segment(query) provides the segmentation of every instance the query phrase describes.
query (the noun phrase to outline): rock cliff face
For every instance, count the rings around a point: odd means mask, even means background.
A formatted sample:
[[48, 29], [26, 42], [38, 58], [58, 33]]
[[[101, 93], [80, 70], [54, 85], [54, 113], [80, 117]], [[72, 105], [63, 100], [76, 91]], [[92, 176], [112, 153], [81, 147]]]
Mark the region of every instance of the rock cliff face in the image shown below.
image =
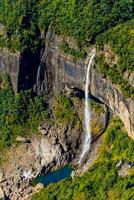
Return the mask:
[[18, 90], [18, 83], [19, 75], [20, 63], [20, 59], [21, 57], [19, 53], [14, 54], [9, 51], [10, 50], [4, 49], [0, 51], [0, 73], [6, 72], [7, 73], [10, 75], [14, 91], [17, 92]]
[[133, 101], [130, 99], [125, 99], [124, 97], [118, 89], [107, 79], [102, 78], [98, 73], [96, 68], [94, 68], [92, 69], [91, 78], [91, 92], [95, 97], [99, 99], [109, 107], [110, 107], [113, 112], [120, 117], [120, 118], [123, 122], [128, 133], [128, 135], [134, 139], [134, 115], [133, 111], [134, 107], [134, 101]]
[[[61, 51], [59, 47], [61, 45], [62, 39], [59, 37], [55, 36], [52, 32], [48, 32], [46, 36], [46, 48], [43, 55], [41, 63], [42, 67], [42, 69], [44, 65], [45, 74], [47, 74], [47, 92], [50, 91], [56, 94], [60, 93], [66, 85], [70, 85], [75, 88], [79, 88], [84, 91], [85, 72], [86, 64], [87, 64], [87, 60], [75, 62], [72, 59], [69, 55], [66, 55], [62, 52]], [[91, 94], [106, 105], [112, 110], [114, 114], [118, 115], [123, 122], [125, 126], [129, 136], [133, 138], [134, 140], [134, 111], [133, 113], [134, 106], [134, 102], [130, 99], [125, 99], [124, 97], [117, 87], [117, 86], [113, 85], [108, 79], [104, 78], [98, 73], [97, 66], [92, 68], [91, 72], [90, 77], [91, 75], [90, 90]], [[43, 85], [45, 80], [46, 82], [46, 77], [44, 77], [42, 83], [40, 80], [40, 84], [36, 86], [38, 87], [36, 88], [45, 88], [41, 86]], [[45, 94], [45, 90], [40, 90], [39, 94]], [[133, 81], [132, 84], [133, 86]]]
[[[39, 65], [39, 56], [37, 56], [37, 61], [35, 62], [36, 58], [32, 58], [32, 55], [28, 57], [29, 56], [23, 55], [22, 57], [18, 54], [13, 54], [6, 50], [0, 52], [0, 69], [6, 71], [10, 74], [14, 89], [15, 93], [16, 92], [21, 89], [27, 89], [33, 87], [37, 94], [50, 97], [52, 94], [57, 95], [68, 85], [74, 88], [78, 88], [84, 91], [85, 71], [87, 60], [83, 60], [75, 62], [70, 55], [67, 55], [60, 51], [60, 46], [63, 39], [54, 35], [52, 31], [48, 31], [45, 37], [45, 49], [43, 53]], [[97, 72], [97, 66], [92, 68], [91, 73], [91, 81], [90, 88], [91, 94], [109, 107], [115, 114], [119, 116], [124, 123], [129, 136], [134, 139], [134, 114], [133, 110], [134, 106], [134, 102], [130, 99], [125, 99], [122, 94], [119, 90], [117, 86], [114, 85], [107, 79], [104, 78]], [[127, 74], [126, 75], [133, 86], [133, 75]], [[32, 67], [32, 74], [31, 71], [31, 66]], [[89, 48], [89, 53], [91, 50]], [[39, 66], [37, 69], [37, 65]]]
[[[21, 199], [28, 194], [28, 198], [34, 191], [30, 184], [31, 179], [39, 174], [43, 170], [46, 172], [51, 169], [58, 168], [70, 162], [75, 158], [75, 162], [80, 150], [82, 138], [82, 131], [83, 108], [82, 101], [77, 98], [78, 102], [74, 101], [74, 108], [78, 111], [80, 122], [80, 126], [70, 127], [70, 125], [58, 125], [54, 122], [42, 124], [39, 128], [40, 135], [30, 138], [30, 143], [25, 143], [17, 147], [12, 147], [12, 150], [9, 156], [9, 162], [7, 168], [5, 165], [0, 172], [0, 186], [8, 197], [14, 200], [16, 198]], [[15, 93], [22, 89], [26, 89], [33, 88], [36, 93], [48, 99], [52, 96], [57, 96], [64, 91], [73, 98], [76, 98], [77, 94], [83, 97], [85, 85], [85, 76], [88, 60], [74, 61], [72, 57], [63, 53], [60, 48], [63, 38], [55, 36], [52, 31], [48, 31], [45, 37], [45, 49], [42, 54], [41, 59], [39, 59], [39, 55], [35, 56], [31, 54], [20, 55], [19, 53], [14, 54], [5, 49], [0, 51], [0, 73], [6, 72], [10, 75], [13, 87]], [[93, 63], [90, 75], [90, 88], [91, 98], [103, 105], [104, 110], [98, 116], [93, 108], [91, 115], [92, 119], [91, 126], [93, 123], [94, 141], [97, 137], [95, 127], [100, 134], [104, 131], [107, 125], [107, 120], [109, 112], [109, 108], [115, 114], [119, 116], [122, 121], [123, 121], [129, 136], [134, 139], [134, 102], [130, 99], [125, 99], [118, 87], [112, 84], [109, 79], [103, 77], [98, 73], [97, 65]], [[133, 75], [125, 74], [126, 75], [133, 87]], [[100, 139], [96, 146], [94, 151], [97, 152], [97, 148], [100, 143]], [[71, 95], [72, 92], [76, 94], [73, 97]], [[27, 153], [27, 160], [24, 158]], [[88, 50], [90, 54], [92, 48]], [[17, 156], [14, 157], [14, 152]], [[91, 157], [93, 157], [91, 151]], [[93, 160], [91, 159], [89, 163]]]
[[72, 62], [74, 61], [70, 59], [70, 56], [64, 55], [61, 52], [59, 47], [61, 44], [61, 38], [56, 36], [50, 31], [48, 31], [46, 35], [45, 41], [46, 41], [45, 45], [45, 50], [41, 59], [41, 63], [38, 69], [37, 77], [37, 81], [35, 87], [38, 94], [40, 94], [45, 95], [49, 93], [52, 94], [58, 94], [62, 91], [66, 84], [67, 85], [71, 85], [74, 87], [81, 88], [79, 89], [84, 89], [84, 84], [83, 84], [85, 73], [85, 66], [83, 62], [82, 61], [78, 62]]
[[37, 55], [37, 52], [34, 56], [31, 52], [27, 52], [21, 55], [19, 52], [15, 53], [13, 53], [7, 49], [1, 49], [0, 52], [0, 73], [6, 72], [6, 73], [10, 75], [10, 76], [14, 91], [16, 93], [21, 90], [25, 89], [29, 89], [32, 88], [36, 81], [36, 77], [38, 66], [40, 62], [40, 51]]

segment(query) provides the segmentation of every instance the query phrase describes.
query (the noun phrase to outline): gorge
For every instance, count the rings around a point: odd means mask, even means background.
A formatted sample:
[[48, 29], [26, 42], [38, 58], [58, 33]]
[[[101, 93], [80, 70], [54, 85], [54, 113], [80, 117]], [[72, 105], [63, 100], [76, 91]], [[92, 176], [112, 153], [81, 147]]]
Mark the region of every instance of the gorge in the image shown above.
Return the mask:
[[[1, 0], [0, 5], [0, 199], [23, 200], [90, 200], [132, 200], [134, 195], [134, 106], [134, 33], [134, 6], [132, 1], [83, 0], [78, 1], [74, 0], [53, 0], [49, 1], [43, 0], [5, 0]], [[72, 175], [70, 169], [70, 165], [74, 168]]]

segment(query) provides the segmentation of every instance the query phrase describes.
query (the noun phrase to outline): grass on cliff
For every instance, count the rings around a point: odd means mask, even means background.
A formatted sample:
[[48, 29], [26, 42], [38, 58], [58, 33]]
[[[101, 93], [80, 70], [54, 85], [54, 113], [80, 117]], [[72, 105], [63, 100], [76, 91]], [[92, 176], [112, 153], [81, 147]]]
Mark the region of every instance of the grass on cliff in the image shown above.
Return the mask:
[[15, 138], [18, 136], [25, 136], [32, 132], [38, 131], [37, 130], [38, 126], [45, 117], [47, 117], [47, 112], [43, 102], [41, 98], [34, 95], [31, 90], [27, 91], [23, 91], [15, 95], [13, 92], [11, 83], [9, 78], [8, 75], [2, 75], [0, 79], [0, 131], [0, 150], [5, 148], [9, 146], [14, 142], [15, 142]]
[[134, 171], [131, 169], [132, 173], [124, 177], [118, 177], [118, 169], [115, 165], [122, 159], [129, 162], [134, 162], [134, 141], [128, 137], [126, 132], [124, 131], [124, 127], [122, 123], [119, 119], [114, 119], [111, 123], [109, 127], [103, 136], [103, 143], [99, 151], [100, 155], [98, 159], [90, 169], [80, 177], [75, 177], [73, 181], [71, 178], [62, 181], [56, 184], [52, 184], [43, 189], [42, 191], [36, 194], [32, 198], [32, 200], [90, 200], [120, 200], [132, 200], [134, 196]]
[[72, 100], [67, 96], [63, 94], [60, 94], [55, 104], [54, 109], [54, 115], [57, 122], [57, 123], [62, 124], [68, 124], [72, 126], [73, 126], [77, 123], [78, 119], [78, 115], [75, 109], [74, 110], [74, 106]]
[[[130, 85], [129, 81], [125, 78], [124, 73], [126, 71], [131, 74], [134, 70], [134, 19], [132, 19], [132, 20], [123, 24], [118, 25], [114, 28], [110, 29], [104, 33], [97, 37], [97, 44], [99, 48], [103, 50], [103, 46], [106, 44], [109, 46], [115, 55], [113, 55], [108, 59], [111, 63], [110, 66], [107, 62], [106, 64], [105, 58], [103, 54], [99, 56], [96, 60], [99, 67], [99, 72], [105, 76], [103, 77], [108, 76], [113, 83], [119, 86], [125, 97], [134, 99], [134, 88]], [[116, 64], [115, 61], [115, 57], [116, 55]]]

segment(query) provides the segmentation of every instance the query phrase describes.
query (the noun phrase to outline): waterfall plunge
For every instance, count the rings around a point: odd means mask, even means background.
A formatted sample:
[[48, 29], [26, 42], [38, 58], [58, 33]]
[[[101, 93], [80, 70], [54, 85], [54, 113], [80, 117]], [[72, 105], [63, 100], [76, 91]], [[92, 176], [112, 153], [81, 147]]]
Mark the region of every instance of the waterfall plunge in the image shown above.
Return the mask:
[[85, 91], [85, 133], [83, 146], [82, 151], [79, 162], [80, 164], [83, 159], [85, 155], [88, 151], [90, 148], [91, 139], [90, 124], [90, 112], [89, 97], [89, 90], [88, 90], [90, 82], [90, 70], [93, 60], [95, 56], [95, 52], [93, 52], [89, 61], [89, 63], [87, 69], [86, 76]]

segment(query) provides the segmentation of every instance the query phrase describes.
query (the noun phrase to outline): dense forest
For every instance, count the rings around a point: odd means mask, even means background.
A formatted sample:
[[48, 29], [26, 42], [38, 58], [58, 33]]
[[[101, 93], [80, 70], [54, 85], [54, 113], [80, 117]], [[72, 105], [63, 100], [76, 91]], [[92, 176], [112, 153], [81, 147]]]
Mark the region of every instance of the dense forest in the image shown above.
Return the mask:
[[117, 0], [119, 1], [103, 0], [100, 1], [96, 0], [78, 0], [54, 0], [50, 1], [42, 0], [17, 0], [1, 0], [0, 5], [0, 22], [5, 28], [5, 33], [0, 35], [0, 46], [9, 48], [13, 51], [27, 52], [28, 51], [35, 53], [39, 50], [44, 42], [40, 34], [47, 31], [50, 26], [56, 34], [64, 36], [71, 36], [77, 43], [79, 50], [74, 49], [70, 49], [67, 43], [61, 44], [61, 48], [67, 53], [72, 54], [76, 59], [85, 57], [86, 53], [84, 48], [95, 44], [97, 48], [102, 49], [104, 44], [109, 44], [112, 50], [119, 58], [118, 63], [109, 68], [102, 60], [98, 58], [100, 71], [103, 75], [107, 75], [111, 81], [119, 86], [126, 98], [134, 98], [134, 91], [129, 82], [123, 76], [125, 71], [134, 72], [134, 35], [133, 31], [134, 27], [134, 3], [130, 0]]
[[13, 143], [16, 142], [16, 138], [18, 135], [21, 136], [25, 136], [33, 133], [36, 132], [39, 125], [41, 121], [47, 117], [48, 117], [48, 115], [46, 107], [43, 102], [43, 100], [39, 97], [35, 96], [31, 90], [19, 92], [16, 96], [14, 93], [12, 89], [12, 87], [9, 76], [6, 74], [0, 78], [0, 130], [0, 151], [3, 150], [8, 147]]
[[48, 1], [44, 0], [38, 1], [40, 0], [11, 0], [13, 1], [5, 0], [0, 1], [0, 21], [5, 27], [6, 35], [3, 36], [6, 37], [7, 41], [5, 41], [3, 45], [10, 47], [15, 50], [24, 51], [25, 49], [30, 48], [33, 50], [37, 48], [39, 44], [39, 36], [41, 31], [47, 30], [50, 25], [57, 34], [72, 36], [77, 42], [79, 46], [87, 45], [87, 43], [91, 43], [95, 41], [97, 36], [112, 27], [116, 26], [117, 24], [126, 22], [134, 17], [134, 8], [133, 1], [129, 0], [110, 1], [104, 0], [100, 1], [94, 0], [90, 1], [90, 2], [86, 0], [82, 1], [73, 0], [62, 0], [64, 1], [56, 0]]
[[[134, 89], [130, 81], [126, 78], [125, 73], [129, 74], [134, 73], [134, 0], [0, 0], [0, 49], [4, 48], [8, 48], [11, 52], [30, 53], [34, 55], [41, 50], [45, 43], [45, 38], [41, 37], [49, 30], [53, 31], [54, 33], [63, 37], [63, 38], [70, 37], [75, 41], [76, 48], [71, 48], [67, 42], [62, 43], [59, 48], [66, 54], [72, 55], [75, 61], [84, 59], [87, 55], [87, 48], [94, 47], [98, 53], [95, 59], [95, 64], [102, 78], [108, 78], [122, 93], [126, 99], [134, 100]], [[120, 160], [129, 164], [134, 163], [134, 141], [128, 137], [125, 131], [122, 122], [117, 118], [110, 120], [110, 125], [102, 137], [103, 142], [99, 150], [99, 158], [85, 174], [81, 177], [69, 178], [58, 183], [49, 185], [40, 192], [32, 197], [32, 200], [124, 200], [134, 200], [134, 168], [132, 168], [127, 176], [123, 177], [118, 175], [119, 168], [117, 166]], [[24, 136], [37, 132], [37, 128], [41, 122], [48, 117], [48, 110], [42, 98], [37, 96], [32, 90], [21, 91], [17, 94], [14, 94], [9, 75], [0, 76], [0, 152], [15, 143], [17, 135]], [[75, 124], [78, 118], [77, 114], [73, 109], [73, 105], [70, 99], [63, 95], [59, 96], [57, 102], [54, 106], [54, 115], [56, 120], [60, 123], [64, 123]], [[117, 63], [107, 63], [104, 52], [106, 44], [114, 57], [117, 57]]]

